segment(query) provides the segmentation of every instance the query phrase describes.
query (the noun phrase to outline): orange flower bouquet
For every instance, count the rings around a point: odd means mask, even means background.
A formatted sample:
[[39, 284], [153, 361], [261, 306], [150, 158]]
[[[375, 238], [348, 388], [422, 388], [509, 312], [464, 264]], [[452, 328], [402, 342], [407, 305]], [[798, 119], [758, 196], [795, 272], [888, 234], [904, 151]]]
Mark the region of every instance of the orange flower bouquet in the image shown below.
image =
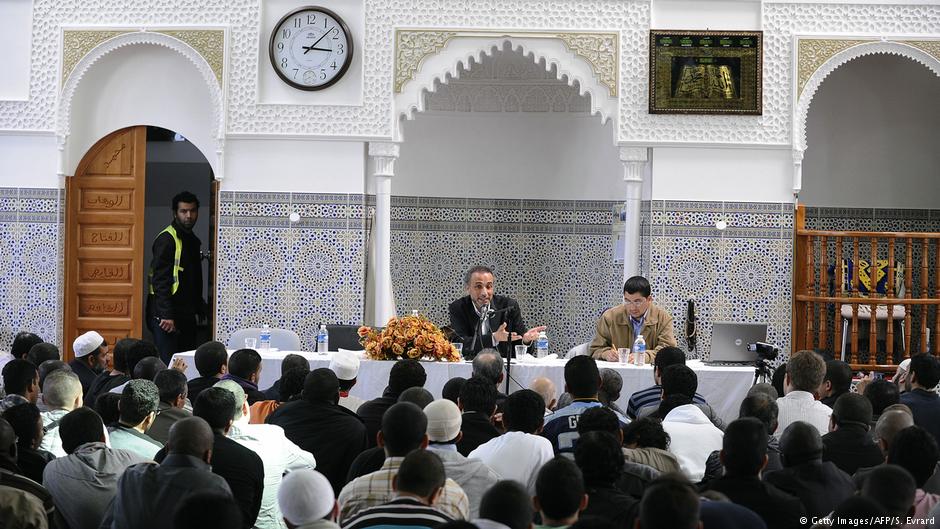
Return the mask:
[[453, 345], [448, 340], [440, 328], [423, 316], [392, 317], [381, 332], [365, 326], [359, 328], [360, 343], [364, 346], [367, 358], [375, 360], [397, 360], [405, 358], [423, 360], [457, 362], [461, 360], [461, 356]]

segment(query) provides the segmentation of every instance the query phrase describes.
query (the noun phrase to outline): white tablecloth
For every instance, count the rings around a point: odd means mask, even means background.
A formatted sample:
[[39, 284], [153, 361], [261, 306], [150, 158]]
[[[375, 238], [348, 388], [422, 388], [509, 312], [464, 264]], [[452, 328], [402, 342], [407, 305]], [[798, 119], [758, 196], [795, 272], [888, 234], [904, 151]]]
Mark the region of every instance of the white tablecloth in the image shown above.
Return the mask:
[[[719, 416], [727, 423], [737, 418], [739, 406], [753, 382], [754, 368], [748, 367], [707, 366], [696, 360], [687, 363], [698, 375], [698, 392], [703, 395]], [[544, 376], [554, 381], [558, 396], [564, 391], [564, 360], [554, 359], [541, 361], [512, 361], [510, 391], [529, 386], [535, 378]], [[362, 360], [356, 386], [351, 391], [352, 395], [367, 400], [380, 396], [387, 385], [388, 378], [393, 362]], [[259, 389], [268, 389], [280, 376], [280, 363], [287, 354], [298, 354], [307, 358], [312, 369], [328, 367], [330, 356], [322, 354], [303, 352], [280, 351], [261, 354], [263, 361]], [[613, 368], [621, 374], [625, 383], [618, 403], [625, 411], [628, 399], [633, 392], [653, 385], [652, 366], [648, 365], [640, 367], [598, 361], [599, 368]], [[453, 377], [470, 378], [472, 368], [470, 363], [422, 362], [428, 377], [425, 386], [434, 396], [439, 398], [444, 384]], [[175, 354], [187, 363], [186, 376], [191, 379], [199, 376], [193, 361], [194, 351]]]

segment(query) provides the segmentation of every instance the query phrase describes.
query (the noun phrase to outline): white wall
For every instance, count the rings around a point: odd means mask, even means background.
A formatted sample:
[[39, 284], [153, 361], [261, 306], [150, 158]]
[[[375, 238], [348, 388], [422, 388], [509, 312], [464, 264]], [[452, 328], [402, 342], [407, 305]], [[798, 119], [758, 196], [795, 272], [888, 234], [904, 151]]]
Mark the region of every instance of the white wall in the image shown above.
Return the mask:
[[904, 57], [877, 55], [857, 59], [839, 68], [823, 82], [810, 106], [807, 125], [807, 147], [803, 163], [803, 189], [800, 194], [801, 202], [813, 206], [876, 207], [881, 208], [937, 208], [937, 198], [940, 194], [940, 139], [937, 135], [940, 112], [940, 80], [924, 66]]
[[655, 148], [652, 157], [652, 200], [744, 201], [749, 202], [792, 202], [792, 155], [790, 149], [724, 148]]
[[3, 50], [2, 69], [0, 76], [0, 100], [27, 100], [29, 93], [31, 43], [32, 33], [32, 12], [33, 4], [32, 0], [1, 0], [0, 5], [0, 50]]
[[0, 134], [0, 187], [55, 188], [61, 187], [65, 182], [60, 183], [56, 170], [58, 153], [55, 136], [51, 133], [39, 134], [5, 132]]
[[288, 139], [275, 137], [270, 139], [229, 139], [226, 144], [225, 159], [226, 175], [222, 184], [222, 190], [245, 191], [265, 191], [311, 193], [364, 193], [365, 145], [357, 141], [329, 141], [313, 139]]
[[434, 113], [428, 112], [403, 125], [404, 137], [392, 182], [392, 195], [486, 198], [589, 200], [623, 200], [626, 188], [617, 149], [613, 143], [612, 124], [602, 125], [598, 117], [579, 114], [493, 113], [456, 112], [452, 113]]
[[757, 0], [727, 0], [721, 1], [699, 0], [652, 0], [651, 5], [651, 29], [718, 30], [761, 30], [761, 2]]

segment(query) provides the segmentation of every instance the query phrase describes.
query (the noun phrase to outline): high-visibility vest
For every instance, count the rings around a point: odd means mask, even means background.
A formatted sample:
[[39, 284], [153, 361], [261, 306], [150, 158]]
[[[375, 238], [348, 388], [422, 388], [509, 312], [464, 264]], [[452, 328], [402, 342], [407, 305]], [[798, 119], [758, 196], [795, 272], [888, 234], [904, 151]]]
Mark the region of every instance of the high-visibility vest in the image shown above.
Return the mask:
[[[171, 295], [175, 295], [179, 286], [179, 272], [185, 270], [180, 265], [182, 250], [182, 241], [179, 237], [174, 227], [171, 224], [158, 234], [157, 238], [164, 233], [168, 233], [173, 238], [175, 245], [173, 275], [173, 282], [171, 290]], [[151, 267], [149, 274], [150, 281], [149, 294], [155, 294], [152, 283], [154, 271]]]

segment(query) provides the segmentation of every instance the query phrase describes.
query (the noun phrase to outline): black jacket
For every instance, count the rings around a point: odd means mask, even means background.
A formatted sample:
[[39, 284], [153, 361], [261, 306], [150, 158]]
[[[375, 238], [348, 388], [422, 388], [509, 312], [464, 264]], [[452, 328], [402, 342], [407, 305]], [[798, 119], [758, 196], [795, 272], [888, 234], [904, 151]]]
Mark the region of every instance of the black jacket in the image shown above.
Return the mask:
[[367, 447], [366, 428], [361, 419], [354, 413], [339, 405], [324, 402], [315, 403], [304, 400], [298, 400], [283, 404], [267, 417], [266, 423], [282, 426], [287, 437], [301, 448], [312, 453], [316, 457], [318, 471], [328, 478], [334, 490], [334, 494], [338, 495], [345, 483], [345, 478], [354, 459]]
[[74, 359], [69, 362], [69, 365], [73, 372], [79, 377], [82, 387], [83, 395], [88, 392], [88, 391], [95, 380], [100, 373], [90, 368], [84, 360], [85, 359]]
[[112, 389], [128, 382], [131, 378], [127, 375], [123, 374], [112, 376], [110, 371], [105, 370], [97, 376], [84, 396], [84, 403], [89, 407], [94, 407], [96, 399], [100, 395], [108, 393]]
[[875, 466], [881, 464], [885, 459], [879, 447], [874, 441], [865, 427], [861, 425], [851, 424], [846, 424], [841, 426], [835, 431], [822, 435], [823, 449], [823, 461], [830, 461], [847, 474], [852, 475], [860, 468]]
[[755, 512], [766, 522], [769, 529], [786, 529], [803, 527], [799, 519], [805, 515], [804, 507], [798, 498], [784, 492], [772, 485], [762, 481], [756, 476], [739, 477], [725, 475], [709, 483], [706, 489], [718, 491], [726, 495], [732, 502], [745, 507]]
[[386, 459], [384, 448], [376, 446], [365, 450], [358, 455], [352, 463], [346, 477], [347, 483], [358, 477], [380, 470]]
[[799, 498], [805, 507], [807, 516], [819, 518], [825, 516], [834, 510], [843, 501], [854, 494], [855, 486], [851, 477], [831, 462], [826, 462], [815, 460], [765, 474], [763, 479], [786, 493]]
[[399, 395], [391, 392], [387, 387], [382, 396], [365, 402], [359, 407], [356, 413], [366, 427], [367, 443], [367, 447], [373, 447], [377, 446], [377, 434], [381, 429], [381, 423], [384, 413], [393, 405], [397, 402]]
[[[488, 347], [493, 347], [492, 332], [482, 338], [478, 336], [474, 346], [474, 336], [478, 331], [480, 319], [469, 295], [458, 299], [450, 304], [448, 308], [451, 327], [463, 343], [463, 353], [466, 358], [471, 358], [482, 349]], [[503, 309], [509, 309], [489, 316], [489, 326], [491, 331], [496, 331], [505, 321], [507, 325], [507, 330], [522, 335], [527, 331], [518, 303], [510, 297], [494, 295], [490, 305], [493, 310], [499, 311]]]
[[462, 423], [461, 430], [463, 434], [462, 438], [457, 444], [458, 452], [466, 457], [471, 452], [479, 446], [500, 435], [500, 433], [485, 414], [473, 411], [462, 413]]
[[580, 513], [579, 518], [595, 517], [605, 521], [614, 528], [633, 529], [639, 508], [639, 501], [631, 497], [612, 486], [586, 486], [586, 492], [589, 496], [588, 507]]
[[153, 254], [151, 265], [154, 274], [150, 280], [154, 293], [148, 296], [148, 316], [164, 319], [192, 319], [197, 314], [202, 315], [206, 313], [206, 306], [202, 296], [202, 268], [200, 254], [201, 241], [193, 232], [182, 227], [174, 220], [172, 224], [182, 242], [182, 250], [180, 259], [179, 284], [176, 294], [171, 294], [173, 281], [173, 268], [175, 252], [175, 243], [171, 235], [162, 231], [155, 239], [152, 246]]
[[[264, 469], [262, 460], [254, 451], [245, 447], [221, 433], [215, 432], [213, 450], [211, 456], [211, 469], [213, 473], [223, 478], [231, 490], [232, 495], [242, 514], [244, 528], [251, 528], [256, 522], [261, 505], [264, 483]], [[167, 456], [167, 448], [162, 448], [154, 459], [161, 464]]]
[[201, 376], [188, 381], [187, 385], [189, 401], [194, 403], [201, 392], [213, 386], [222, 379], [214, 376], [205, 377]]

